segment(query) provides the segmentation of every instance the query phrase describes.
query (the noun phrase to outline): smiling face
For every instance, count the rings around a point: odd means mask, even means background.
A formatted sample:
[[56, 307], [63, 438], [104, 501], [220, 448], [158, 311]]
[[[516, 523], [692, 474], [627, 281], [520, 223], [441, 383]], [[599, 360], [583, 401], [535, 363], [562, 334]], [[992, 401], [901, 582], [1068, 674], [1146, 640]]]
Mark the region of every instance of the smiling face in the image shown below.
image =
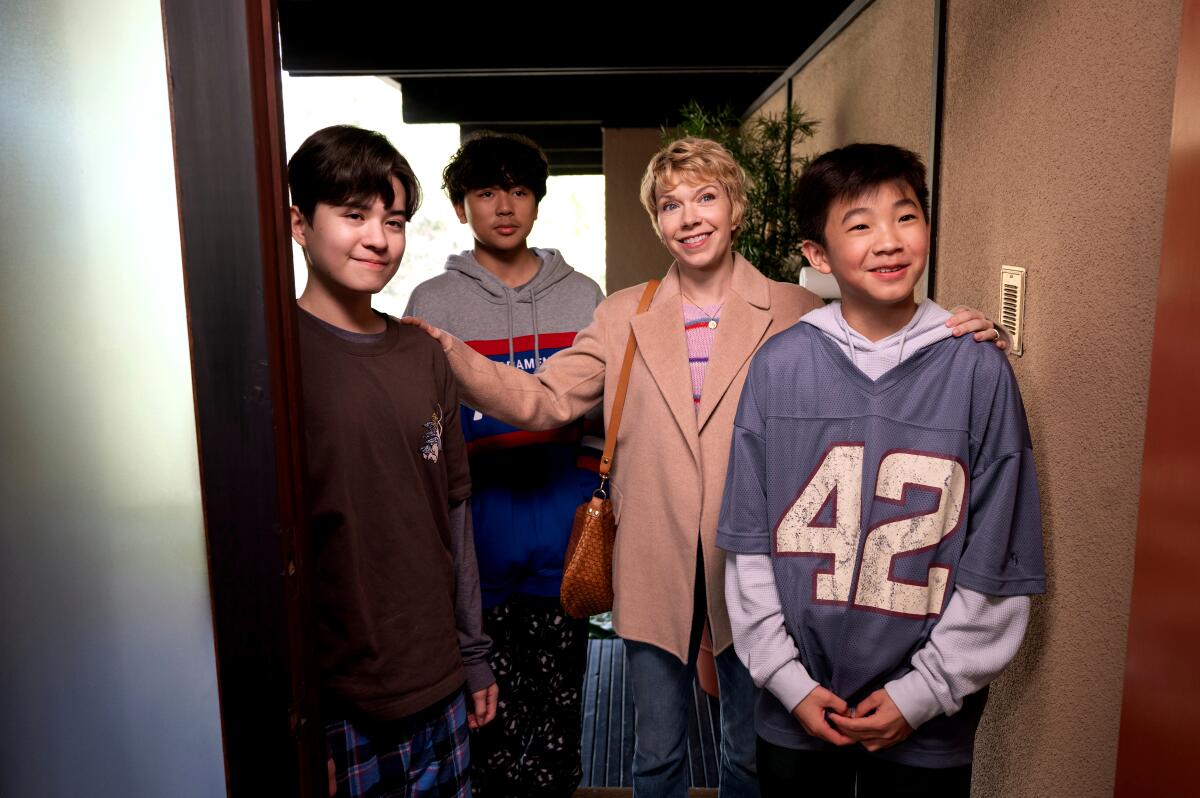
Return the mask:
[[534, 192], [526, 186], [517, 185], [507, 189], [497, 186], [469, 190], [464, 194], [463, 202], [454, 206], [460, 221], [470, 226], [477, 245], [491, 252], [500, 253], [525, 248], [526, 242], [538, 213], [538, 205]]
[[370, 200], [336, 206], [317, 202], [310, 223], [296, 207], [292, 208], [292, 236], [305, 250], [310, 275], [333, 293], [374, 294], [383, 289], [397, 271], [405, 249], [406, 193], [399, 181], [393, 176], [394, 201], [387, 206], [378, 195]]
[[893, 317], [915, 309], [914, 289], [925, 268], [929, 236], [928, 224], [913, 189], [904, 182], [888, 182], [854, 198], [836, 200], [829, 208], [824, 231], [825, 245], [809, 240], [804, 243], [804, 254], [817, 271], [835, 276], [841, 291], [844, 312], [848, 321], [854, 316]]
[[733, 239], [732, 208], [730, 199], [717, 182], [707, 182], [702, 179], [696, 182], [683, 181], [673, 186], [657, 184], [655, 190], [656, 217], [662, 240], [681, 268], [700, 270], [713, 270], [726, 266], [732, 267], [732, 243]]

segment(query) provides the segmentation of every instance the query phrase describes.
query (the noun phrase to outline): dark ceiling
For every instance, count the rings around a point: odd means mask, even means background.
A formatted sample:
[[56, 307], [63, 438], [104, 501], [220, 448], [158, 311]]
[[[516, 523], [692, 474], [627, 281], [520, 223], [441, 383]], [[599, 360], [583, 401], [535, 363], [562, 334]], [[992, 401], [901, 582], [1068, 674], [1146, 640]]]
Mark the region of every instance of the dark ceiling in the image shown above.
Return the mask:
[[[371, 74], [388, 77], [401, 83], [405, 123], [458, 123], [465, 134], [479, 128], [518, 131], [530, 136], [548, 152], [553, 174], [601, 173], [603, 127], [656, 127], [677, 123], [679, 109], [692, 99], [712, 110], [725, 105], [742, 114], [852, 2], [848, 0], [793, 3], [787, 10], [708, 7], [657, 8], [651, 15], [633, 14], [622, 20], [606, 5], [607, 19], [584, 20], [595, 7], [559, 7], [560, 15], [574, 17], [576, 22], [513, 21], [511, 8], [495, 7], [492, 20], [484, 20], [479, 6], [458, 3], [422, 15], [380, 14], [304, 0], [279, 0], [283, 68], [294, 76]], [[423, 29], [411, 34], [403, 29], [410, 20]], [[530, 18], [530, 8], [516, 8]]]

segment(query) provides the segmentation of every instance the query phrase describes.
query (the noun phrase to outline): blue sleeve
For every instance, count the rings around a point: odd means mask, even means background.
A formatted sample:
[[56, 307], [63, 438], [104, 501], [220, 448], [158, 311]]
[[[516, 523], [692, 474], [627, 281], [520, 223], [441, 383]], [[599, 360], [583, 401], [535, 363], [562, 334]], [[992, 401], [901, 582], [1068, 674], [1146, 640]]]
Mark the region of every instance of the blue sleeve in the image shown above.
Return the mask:
[[1045, 575], [1039, 493], [1032, 449], [1025, 413], [1015, 378], [1007, 362], [1000, 357], [989, 391], [979, 393], [990, 397], [973, 416], [973, 438], [978, 429], [976, 467], [971, 475], [967, 540], [959, 566], [957, 584], [981, 593], [998, 596], [1045, 593]]
[[717, 546], [730, 552], [741, 554], [771, 554], [771, 546], [764, 478], [765, 464], [765, 425], [757, 398], [756, 385], [761, 382], [765, 370], [761, 358], [757, 357], [752, 362], [741, 396], [734, 426], [721, 510], [718, 526]]

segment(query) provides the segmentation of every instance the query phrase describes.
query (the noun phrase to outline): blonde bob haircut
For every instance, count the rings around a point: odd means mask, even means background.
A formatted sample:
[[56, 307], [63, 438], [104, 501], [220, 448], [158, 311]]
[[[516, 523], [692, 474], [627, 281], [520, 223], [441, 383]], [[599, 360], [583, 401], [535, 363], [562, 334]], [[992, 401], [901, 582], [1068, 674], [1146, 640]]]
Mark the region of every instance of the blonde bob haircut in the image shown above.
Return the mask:
[[735, 236], [743, 220], [746, 204], [746, 177], [743, 170], [723, 146], [710, 139], [687, 137], [670, 143], [652, 157], [643, 176], [640, 189], [641, 202], [649, 215], [655, 233], [661, 238], [662, 234], [657, 217], [656, 191], [658, 186], [673, 187], [682, 182], [697, 183], [713, 182], [725, 191], [731, 202], [731, 221]]

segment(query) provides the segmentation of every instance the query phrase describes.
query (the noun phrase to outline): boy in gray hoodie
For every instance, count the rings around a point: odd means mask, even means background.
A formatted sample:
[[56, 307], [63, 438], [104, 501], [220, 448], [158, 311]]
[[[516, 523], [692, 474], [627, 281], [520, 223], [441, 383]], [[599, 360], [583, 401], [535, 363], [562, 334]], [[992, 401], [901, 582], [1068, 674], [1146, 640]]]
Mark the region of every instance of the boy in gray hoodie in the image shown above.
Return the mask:
[[843, 300], [812, 312], [764, 345], [753, 359], [736, 419], [717, 543], [728, 552], [726, 596], [736, 650], [761, 690], [755, 711], [760, 784], [766, 797], [808, 792], [824, 796], [969, 795], [975, 731], [987, 699], [987, 686], [1013, 658], [1026, 630], [1031, 595], [1045, 591], [1038, 489], [1025, 413], [1013, 373], [1000, 350], [949, 336], [946, 310], [912, 295], [925, 265], [929, 239], [924, 165], [913, 153], [889, 145], [857, 144], [825, 154], [808, 165], [793, 194], [807, 257], [816, 269], [836, 277]]
[[[586, 660], [587, 622], [568, 618], [559, 601], [563, 559], [576, 505], [591, 496], [600, 442], [586, 436], [583, 421], [546, 432], [521, 431], [463, 405], [460, 417], [468, 448], [473, 488], [471, 501], [484, 610], [484, 628], [494, 641], [490, 660], [501, 689], [497, 721], [472, 736], [473, 779], [478, 795], [569, 796], [580, 781], [581, 689]], [[557, 250], [529, 248], [527, 240], [546, 189], [548, 165], [538, 145], [523, 137], [482, 132], [469, 136], [443, 172], [444, 186], [462, 223], [470, 225], [476, 243], [473, 250], [448, 257], [445, 273], [421, 284], [412, 293], [406, 311], [450, 332], [484, 355], [526, 371], [535, 371], [544, 359], [565, 348], [588, 323], [603, 294], [595, 282], [570, 268]]]

